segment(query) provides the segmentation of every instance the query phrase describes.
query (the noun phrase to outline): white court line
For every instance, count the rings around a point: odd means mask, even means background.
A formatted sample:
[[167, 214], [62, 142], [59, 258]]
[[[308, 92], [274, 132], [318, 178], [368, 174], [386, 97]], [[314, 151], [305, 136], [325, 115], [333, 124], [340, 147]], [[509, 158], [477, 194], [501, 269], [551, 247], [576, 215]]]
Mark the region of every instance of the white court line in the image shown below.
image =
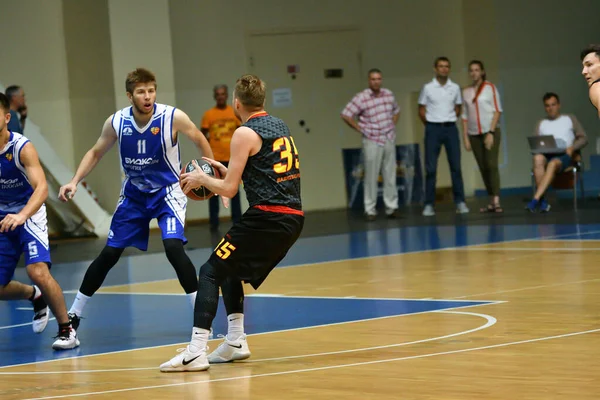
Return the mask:
[[[486, 329], [494, 325], [498, 321], [494, 317], [484, 314], [456, 311], [443, 311], [433, 311], [439, 313], [465, 315], [480, 317], [486, 319], [486, 323], [476, 328], [442, 336], [425, 339], [409, 342], [371, 347], [322, 353], [318, 353], [274, 358], [250, 360], [249, 363], [256, 363], [260, 362], [304, 358], [341, 354], [356, 352], [368, 351], [388, 348], [405, 346], [450, 338], [464, 335]], [[96, 373], [105, 372], [119, 372], [132, 371], [157, 370], [157, 366], [153, 367], [130, 368], [116, 369], [90, 370], [56, 371], [50, 371], [4, 372], [0, 372], [0, 375], [38, 375], [61, 374]]]
[[472, 248], [457, 249], [452, 251], [467, 251], [471, 252], [473, 251], [488, 252], [519, 251], [529, 251], [552, 252], [568, 252], [599, 251], [600, 248], [572, 248], [567, 247], [563, 248], [553, 248], [533, 247], [529, 248], [507, 247], [497, 247], [483, 248], [479, 247], [470, 249]]
[[34, 308], [32, 307], [17, 307], [16, 310], [23, 311], [34, 311]]
[[[117, 354], [149, 349], [177, 346], [183, 346], [189, 344], [189, 342], [180, 342], [176, 343], [168, 344], [144, 347], [93, 354], [89, 354], [69, 357], [65, 357], [56, 359], [0, 366], [0, 370], [19, 366], [43, 364], [67, 360], [101, 356], [113, 354]], [[264, 332], [252, 334], [248, 334], [247, 336], [252, 336], [272, 334], [317, 328], [334, 326], [364, 322], [409, 316], [419, 315], [434, 312], [436, 311], [423, 311], [421, 312], [411, 313], [370, 318], [358, 320], [340, 322], [303, 327]], [[500, 302], [487, 302], [479, 304], [453, 307], [438, 311], [450, 311], [465, 308], [470, 308], [505, 303], [502, 301]], [[209, 342], [220, 341], [221, 339], [210, 340]]]
[[558, 339], [593, 333], [600, 332], [600, 328], [589, 330], [538, 338], [470, 348], [449, 351], [386, 359], [353, 363], [335, 365], [322, 367], [310, 368], [262, 374], [213, 379], [208, 379], [197, 381], [138, 387], [112, 390], [46, 397], [32, 398], [25, 400], [41, 400], [74, 397], [80, 397], [96, 395], [129, 392], [141, 390], [158, 389], [210, 383], [216, 382], [233, 381], [237, 380], [286, 375], [310, 372], [321, 371], [370, 365], [401, 361], [434, 357], [438, 356], [486, 350], [536, 342]]
[[462, 296], [455, 297], [455, 299], [463, 299], [471, 297], [506, 293], [522, 291], [540, 289], [555, 287], [573, 284], [586, 283], [600, 281], [600, 277], [595, 279], [583, 280], [578, 281], [564, 282], [555, 284], [534, 286], [512, 289], [491, 292], [487, 292]]
[[[27, 322], [29, 323], [15, 324], [17, 325], [4, 326], [0, 326], [0, 330], [2, 330], [14, 328], [31, 325], [34, 323], [32, 322]], [[55, 317], [52, 317], [48, 319], [51, 320], [55, 320]]]
[[[428, 298], [400, 298], [396, 297], [384, 298], [362, 297], [352, 296], [306, 296], [296, 295], [274, 294], [267, 294], [255, 293], [253, 294], [245, 295], [245, 297], [266, 298], [273, 298], [271, 297], [294, 299], [322, 299], [326, 300], [330, 299], [335, 300], [363, 300], [386, 301], [406, 301], [449, 302], [475, 302], [503, 303], [507, 301], [489, 300], [462, 300], [455, 298], [446, 299]], [[106, 291], [104, 292], [97, 292], [94, 294], [115, 295], [121, 295], [166, 296], [186, 296], [186, 293], [162, 293], [140, 292], [114, 292]]]
[[[288, 265], [276, 266], [277, 269], [295, 268], [300, 267], [315, 266], [324, 264], [358, 260], [374, 259], [407, 254], [415, 254], [431, 252], [455, 250], [490, 245], [528, 241], [539, 241], [555, 239], [572, 236], [580, 236], [594, 234], [600, 234], [600, 230], [596, 230], [580, 233], [573, 233], [535, 237], [507, 240], [474, 244], [470, 244], [462, 246], [456, 246], [432, 249], [399, 252], [395, 253], [374, 255], [369, 255], [360, 257], [335, 259], [326, 261]], [[175, 278], [167, 278], [148, 281], [126, 283], [102, 286], [102, 288], [120, 287], [128, 285], [133, 285], [160, 282], [173, 281]], [[62, 291], [66, 294], [76, 294], [78, 290], [72, 290]], [[126, 257], [137, 257], [136, 255]], [[201, 250], [202, 249], [196, 249], [192, 251]]]

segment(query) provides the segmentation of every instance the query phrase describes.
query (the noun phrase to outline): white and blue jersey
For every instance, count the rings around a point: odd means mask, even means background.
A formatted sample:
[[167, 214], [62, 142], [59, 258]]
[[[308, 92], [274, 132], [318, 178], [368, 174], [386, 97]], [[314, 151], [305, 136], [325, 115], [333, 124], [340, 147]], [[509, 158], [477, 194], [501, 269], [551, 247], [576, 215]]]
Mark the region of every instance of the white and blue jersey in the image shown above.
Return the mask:
[[113, 114], [112, 125], [118, 137], [119, 146], [122, 168], [126, 177], [126, 185], [132, 185], [141, 192], [151, 193], [179, 181], [180, 165], [180, 154], [178, 142], [173, 140], [173, 119], [175, 108], [167, 105], [155, 104], [153, 116], [147, 125], [143, 127], [138, 127], [134, 119], [132, 107], [125, 108]]
[[150, 220], [156, 218], [161, 229], [163, 239], [175, 238], [187, 242], [183, 233], [184, 227], [187, 198], [179, 186], [179, 177], [181, 168], [179, 143], [173, 139], [173, 123], [175, 108], [167, 105], [157, 103], [150, 121], [143, 128], [137, 125], [134, 118], [132, 107], [125, 108], [113, 114], [112, 125], [117, 135], [122, 168], [125, 178], [117, 208], [113, 216], [107, 244], [112, 247], [121, 248], [132, 246], [142, 250], [147, 250]]
[[[43, 204], [40, 209], [21, 226], [17, 227], [14, 231], [0, 233], [0, 286], [6, 285], [11, 280], [20, 257], [24, 252], [26, 265], [38, 262], [45, 262], [50, 265], [49, 245], [47, 227], [46, 210]], [[9, 142], [0, 150], [0, 221], [8, 214], [15, 214], [21, 211], [29, 200], [34, 190], [28, 180], [25, 168], [21, 162], [21, 150], [30, 141], [20, 134], [15, 132], [10, 132]]]

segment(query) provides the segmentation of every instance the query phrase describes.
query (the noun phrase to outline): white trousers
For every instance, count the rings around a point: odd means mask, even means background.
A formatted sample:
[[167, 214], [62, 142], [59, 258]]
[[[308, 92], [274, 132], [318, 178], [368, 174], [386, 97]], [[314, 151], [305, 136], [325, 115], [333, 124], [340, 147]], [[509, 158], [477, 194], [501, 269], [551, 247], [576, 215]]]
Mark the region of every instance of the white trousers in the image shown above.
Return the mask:
[[364, 173], [364, 204], [365, 214], [370, 215], [376, 215], [376, 207], [378, 191], [378, 182], [380, 171], [383, 181], [383, 197], [387, 215], [392, 214], [398, 207], [398, 195], [396, 181], [396, 147], [394, 142], [390, 141], [386, 141], [385, 145], [381, 146], [371, 140], [363, 139]]

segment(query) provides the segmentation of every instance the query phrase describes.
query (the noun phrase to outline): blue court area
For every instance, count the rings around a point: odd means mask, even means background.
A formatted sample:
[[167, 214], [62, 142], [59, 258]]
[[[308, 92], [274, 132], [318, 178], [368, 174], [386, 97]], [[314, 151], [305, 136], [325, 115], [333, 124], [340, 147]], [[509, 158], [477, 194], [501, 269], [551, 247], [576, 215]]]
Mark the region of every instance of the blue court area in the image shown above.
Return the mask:
[[[80, 330], [82, 345], [79, 349], [63, 352], [54, 352], [50, 347], [56, 328], [55, 322], [51, 321], [46, 332], [40, 335], [33, 334], [30, 325], [18, 325], [30, 323], [32, 314], [29, 302], [0, 302], [0, 366], [3, 366], [91, 354], [186, 342], [191, 332], [192, 310], [185, 296], [176, 295], [128, 294], [97, 294], [89, 303]], [[424, 251], [525, 239], [600, 239], [600, 225], [498, 225], [494, 226], [435, 226], [405, 227], [300, 239], [280, 266], [287, 267], [304, 264]], [[246, 331], [251, 334], [425, 312], [486, 304], [478, 301], [408, 300], [252, 296], [246, 299]], [[119, 285], [175, 278], [175, 274], [163, 254], [142, 254], [123, 258], [108, 276], [105, 285]], [[51, 271], [66, 292], [68, 308], [90, 262], [56, 264]], [[197, 269], [207, 258], [212, 249], [199, 249], [188, 252]], [[214, 324], [215, 334], [224, 333], [227, 327], [222, 304]], [[23, 269], [19, 269], [15, 278], [23, 282], [29, 282]]]

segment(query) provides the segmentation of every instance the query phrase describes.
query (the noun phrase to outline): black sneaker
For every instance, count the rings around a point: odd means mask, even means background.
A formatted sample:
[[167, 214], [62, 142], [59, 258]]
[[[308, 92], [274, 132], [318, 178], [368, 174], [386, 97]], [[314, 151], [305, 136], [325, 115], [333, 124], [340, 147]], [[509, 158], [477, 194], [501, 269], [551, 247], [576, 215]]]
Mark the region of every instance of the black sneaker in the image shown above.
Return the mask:
[[69, 313], [68, 315], [71, 326], [76, 332], [78, 328], [79, 327], [81, 318], [75, 314], [73, 313]]

